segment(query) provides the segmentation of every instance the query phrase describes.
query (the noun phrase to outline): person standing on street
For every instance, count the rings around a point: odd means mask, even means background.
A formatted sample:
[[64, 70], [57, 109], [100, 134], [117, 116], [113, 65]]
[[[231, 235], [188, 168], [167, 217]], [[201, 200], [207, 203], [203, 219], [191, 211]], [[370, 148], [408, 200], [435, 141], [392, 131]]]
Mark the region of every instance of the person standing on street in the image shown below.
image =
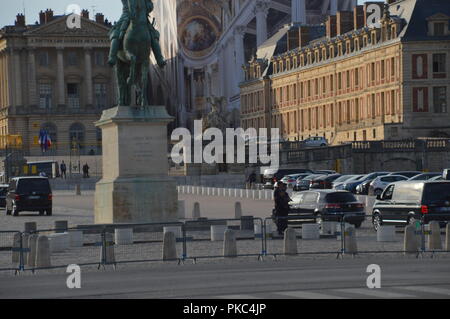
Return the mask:
[[274, 192], [275, 208], [275, 215], [277, 228], [279, 235], [283, 235], [288, 225], [288, 221], [287, 218], [289, 214], [289, 203], [291, 200], [287, 192], [287, 185], [282, 182], [278, 182], [278, 186]]
[[89, 178], [89, 169], [90, 169], [87, 163], [83, 166], [83, 177], [85, 178]]
[[66, 178], [66, 172], [67, 168], [65, 163], [63, 160], [61, 164], [60, 163], [61, 178], [67, 179]]

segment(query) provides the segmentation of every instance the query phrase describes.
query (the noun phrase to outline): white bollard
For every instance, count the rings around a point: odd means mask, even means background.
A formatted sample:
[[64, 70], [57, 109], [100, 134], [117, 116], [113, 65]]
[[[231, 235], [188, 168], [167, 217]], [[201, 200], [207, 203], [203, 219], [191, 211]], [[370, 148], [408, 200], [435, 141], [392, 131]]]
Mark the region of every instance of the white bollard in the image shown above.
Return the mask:
[[115, 244], [118, 245], [132, 245], [134, 241], [133, 240], [133, 229], [131, 228], [116, 228], [115, 231]]
[[274, 233], [276, 233], [277, 229], [276, 225], [275, 224], [271, 218], [270, 220], [266, 220], [265, 228], [266, 228], [265, 232], [266, 236], [266, 238], [270, 238], [274, 237]]
[[235, 231], [229, 229], [225, 231], [224, 238], [224, 242], [223, 251], [224, 257], [232, 258], [233, 257], [237, 257], [237, 246], [236, 235]]
[[320, 239], [320, 228], [319, 224], [303, 224], [302, 227], [302, 239], [307, 240], [316, 239]]
[[341, 240], [342, 231], [344, 231], [353, 225], [350, 225], [352, 224], [346, 223], [344, 225], [344, 230], [342, 230], [342, 224], [337, 222], [336, 227], [337, 240]]
[[180, 219], [185, 219], [186, 217], [185, 201], [184, 200], [180, 200], [178, 201], [177, 218]]
[[37, 240], [35, 266], [37, 268], [44, 268], [51, 267], [51, 257], [50, 244], [49, 240], [47, 236], [39, 236]]
[[17, 250], [21, 248], [21, 239], [22, 237], [20, 233], [14, 233], [12, 247], [14, 249], [12, 252], [12, 263], [19, 263], [20, 261], [20, 252]]
[[69, 246], [72, 247], [83, 247], [84, 240], [83, 236], [83, 231], [74, 231], [74, 230], [68, 232], [69, 236]]
[[377, 242], [396, 242], [396, 227], [394, 226], [381, 226], [378, 228], [377, 235]]
[[174, 233], [176, 239], [180, 239], [183, 238], [182, 231], [182, 227], [180, 226], [166, 226], [168, 227], [163, 227], [163, 232], [164, 234], [168, 232], [170, 232]]
[[262, 238], [263, 234], [262, 227], [262, 225], [258, 223], [255, 223], [254, 225], [254, 229], [255, 237], [258, 238]]
[[415, 226], [411, 225], [405, 227], [404, 234], [404, 254], [412, 254], [412, 253], [416, 254], [418, 251], [419, 245], [418, 238], [416, 234], [416, 230]]
[[336, 228], [338, 224], [337, 222], [324, 221], [322, 222], [321, 233], [323, 235], [329, 235], [334, 236], [336, 233]]
[[356, 235], [356, 231], [354, 226], [351, 226], [345, 230], [344, 235], [345, 250], [344, 253], [349, 254], [357, 254], [357, 246]]
[[68, 249], [69, 247], [69, 234], [67, 233], [56, 233], [54, 234], [50, 234], [48, 237], [49, 244], [50, 248], [51, 253], [58, 252], [62, 252]]
[[225, 232], [227, 231], [228, 227], [225, 225], [212, 225], [210, 229], [211, 229], [211, 241], [222, 241], [224, 240]]
[[201, 218], [200, 205], [197, 201], [196, 203], [195, 201], [192, 213], [192, 219], [197, 219]]
[[164, 234], [163, 245], [163, 249], [162, 256], [164, 261], [166, 261], [177, 260], [176, 241], [176, 237], [174, 233], [172, 232], [165, 232]]
[[37, 241], [39, 236], [36, 234], [32, 234], [34, 235], [30, 235], [29, 239], [28, 246], [30, 250], [28, 254], [28, 258], [27, 265], [30, 267], [34, 268], [36, 263], [36, 257], [37, 245]]
[[295, 229], [291, 228], [287, 228], [285, 231], [284, 238], [284, 254], [287, 255], [297, 255], [298, 252], [297, 247], [297, 237]]
[[429, 224], [429, 235], [427, 236], [428, 242], [428, 246], [429, 250], [441, 250], [442, 248], [441, 234], [440, 227], [440, 223], [437, 221], [431, 221]]
[[241, 202], [236, 202], [235, 205], [235, 213], [234, 218], [236, 219], [240, 219], [242, 216], [242, 209]]

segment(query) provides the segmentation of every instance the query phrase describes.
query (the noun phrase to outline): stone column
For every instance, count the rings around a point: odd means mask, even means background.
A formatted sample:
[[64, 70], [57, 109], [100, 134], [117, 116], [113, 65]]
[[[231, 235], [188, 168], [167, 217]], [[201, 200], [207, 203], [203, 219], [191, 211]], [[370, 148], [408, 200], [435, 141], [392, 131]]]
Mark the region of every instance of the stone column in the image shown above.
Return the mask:
[[13, 56], [14, 69], [15, 93], [15, 106], [19, 106], [23, 105], [22, 93], [21, 64], [20, 54], [20, 50], [16, 49], [12, 50]]
[[28, 49], [28, 84], [29, 104], [32, 106], [36, 106], [38, 103], [37, 98], [37, 94], [36, 71], [35, 53], [35, 49], [31, 47], [31, 48]]
[[306, 5], [305, 0], [292, 0], [292, 22], [295, 23], [300, 23], [305, 24], [306, 22]]
[[236, 57], [236, 76], [237, 82], [236, 84], [237, 88], [238, 93], [239, 91], [239, 82], [242, 82], [244, 79], [244, 75], [242, 67], [245, 63], [244, 47], [244, 43], [245, 27], [243, 26], [237, 26], [235, 29], [234, 33], [234, 37]]
[[92, 60], [91, 56], [92, 52], [92, 48], [88, 47], [86, 47], [85, 49], [84, 47], [85, 61], [85, 78], [86, 100], [86, 105], [91, 106], [93, 106], [94, 102], [93, 101], [93, 92], [92, 71]]
[[64, 68], [64, 59], [63, 52], [64, 52], [62, 47], [58, 47], [57, 50], [57, 80], [58, 102], [58, 106], [62, 106], [66, 104], [65, 95], [65, 89]]
[[330, 7], [330, 15], [336, 15], [338, 10], [338, 0], [331, 0]]
[[267, 40], [267, 18], [269, 7], [269, 5], [267, 1], [263, 0], [258, 0], [255, 4], [255, 12], [257, 25], [256, 30], [257, 28], [257, 47], [258, 47], [264, 42]]

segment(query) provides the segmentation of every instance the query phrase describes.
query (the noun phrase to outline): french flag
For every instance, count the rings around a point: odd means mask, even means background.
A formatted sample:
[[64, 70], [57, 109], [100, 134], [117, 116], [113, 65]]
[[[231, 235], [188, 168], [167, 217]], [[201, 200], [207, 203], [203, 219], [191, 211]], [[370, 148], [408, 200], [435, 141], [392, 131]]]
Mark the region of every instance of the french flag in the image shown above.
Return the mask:
[[51, 146], [52, 144], [50, 136], [46, 130], [41, 130], [39, 136], [39, 142], [42, 152], [46, 152]]

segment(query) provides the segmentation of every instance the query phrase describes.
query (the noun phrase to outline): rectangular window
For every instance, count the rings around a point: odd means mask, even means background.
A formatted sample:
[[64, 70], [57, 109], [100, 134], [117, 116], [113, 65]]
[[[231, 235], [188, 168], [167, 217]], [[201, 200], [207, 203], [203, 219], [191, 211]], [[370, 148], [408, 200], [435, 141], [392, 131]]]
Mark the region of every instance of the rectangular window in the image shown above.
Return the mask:
[[391, 58], [391, 66], [390, 64], [391, 68], [391, 77], [395, 76], [395, 58]]
[[442, 54], [433, 54], [433, 72], [436, 73], [446, 73], [446, 54], [444, 53]]
[[385, 62], [383, 59], [381, 62], [381, 79], [385, 79]]
[[67, 64], [70, 66], [76, 66], [77, 64], [77, 56], [76, 52], [68, 52], [67, 57]]
[[68, 106], [71, 108], [79, 108], [80, 106], [79, 91], [78, 84], [74, 83], [69, 83], [67, 84], [67, 88]]
[[49, 57], [48, 52], [41, 52], [38, 57], [39, 61], [39, 65], [43, 67], [47, 67], [49, 64]]
[[39, 103], [39, 107], [42, 109], [48, 109], [52, 107], [52, 86], [49, 84], [40, 84], [39, 87], [39, 99], [40, 97]]
[[434, 23], [434, 35], [437, 36], [444, 36], [445, 34], [445, 24], [443, 23]]
[[434, 112], [437, 113], [447, 113], [447, 88], [445, 87], [434, 87], [433, 90], [433, 96]]
[[359, 86], [359, 69], [355, 69], [354, 71], [355, 79], [355, 86]]
[[95, 83], [94, 87], [95, 93], [95, 106], [98, 108], [106, 108], [107, 100], [106, 88], [106, 84], [102, 83]]

